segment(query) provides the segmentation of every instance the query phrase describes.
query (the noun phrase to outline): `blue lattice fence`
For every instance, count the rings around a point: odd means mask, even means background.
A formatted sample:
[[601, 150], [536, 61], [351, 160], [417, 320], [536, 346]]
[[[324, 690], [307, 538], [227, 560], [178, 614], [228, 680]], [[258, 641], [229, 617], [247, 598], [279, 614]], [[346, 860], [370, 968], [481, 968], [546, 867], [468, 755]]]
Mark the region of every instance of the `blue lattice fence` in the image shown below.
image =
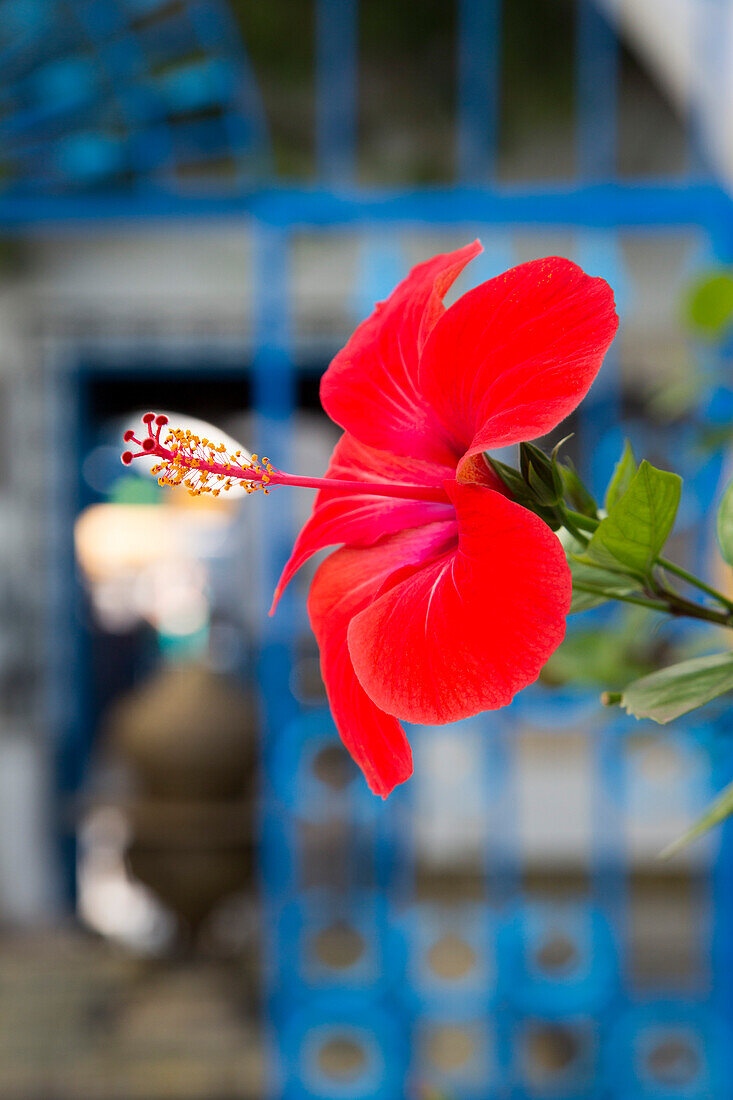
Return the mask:
[[217, 173], [226, 169], [238, 185], [261, 178], [268, 165], [267, 133], [256, 87], [227, 5], [196, 1], [174, 5], [165, 0], [126, 0], [117, 4], [99, 0], [4, 0], [0, 8], [0, 67], [3, 77], [0, 99], [1, 166], [3, 190], [12, 195], [59, 194], [97, 189], [151, 188], [217, 184]]
[[[696, 853], [682, 873], [700, 894], [689, 934], [694, 975], [671, 984], [637, 981], [633, 975], [634, 844], [657, 845], [680, 831], [729, 777], [730, 761], [721, 727], [697, 716], [660, 735], [600, 708], [596, 691], [554, 691], [530, 689], [502, 714], [481, 716], [455, 727], [413, 730], [417, 775], [384, 805], [371, 798], [356, 772], [334, 783], [318, 762], [337, 742], [327, 711], [317, 708], [292, 716], [268, 747], [266, 881], [271, 885], [270, 1002], [283, 1096], [292, 1097], [431, 1095], [451, 1097], [698, 1097], [727, 1094], [730, 1084], [725, 1041], [729, 1000], [718, 952], [728, 909], [726, 874], [719, 881], [711, 848]], [[620, 356], [610, 356], [576, 427], [584, 447], [579, 461], [602, 489], [628, 431], [639, 451], [688, 474], [677, 532], [685, 555], [706, 569], [711, 547], [700, 528], [722, 483], [722, 455], [699, 456], [699, 418], [674, 429], [651, 427], [640, 415], [623, 422]], [[521, 746], [529, 731], [551, 760], [563, 738], [575, 737], [586, 764], [582, 775], [587, 801], [583, 852], [575, 853], [584, 877], [560, 897], [526, 886], [526, 872], [532, 853], [520, 821], [528, 798]], [[632, 318], [634, 297], [618, 234], [577, 231], [572, 256], [616, 286], [622, 318]], [[408, 263], [396, 235], [387, 242], [366, 235], [355, 312], [383, 294]], [[425, 853], [453, 832], [453, 849], [438, 862], [443, 872], [466, 852], [483, 896], [424, 897]], [[490, 244], [474, 282], [516, 262], [511, 233], [470, 224], [465, 239], [477, 232]], [[295, 600], [276, 638], [306, 630], [302, 600]], [[725, 389], [717, 388], [713, 407], [723, 408]], [[313, 882], [313, 860], [324, 876]], [[591, 613], [602, 623], [608, 612]]]
[[[272, 497], [260, 558], [263, 628], [259, 689], [263, 715], [262, 872], [266, 1010], [272, 1033], [272, 1096], [384, 1100], [423, 1093], [455, 1098], [715, 1098], [729, 1095], [731, 859], [725, 832], [692, 858], [684, 873], [698, 893], [689, 941], [694, 981], [674, 987], [652, 977], [641, 987], [631, 977], [635, 842], [675, 828], [731, 776], [723, 718], [682, 722], [663, 736], [665, 767], [639, 725], [601, 712], [592, 693], [527, 691], [512, 708], [447, 729], [415, 730], [417, 777], [383, 805], [333, 756], [337, 741], [327, 710], [301, 702], [292, 689], [296, 639], [307, 630], [302, 599], [288, 593], [275, 620], [264, 622], [265, 603], [295, 533], [285, 493]], [[307, 187], [266, 178], [267, 130], [245, 53], [223, 3], [5, 1], [0, 6], [1, 225], [11, 229], [61, 221], [242, 215], [254, 236], [255, 342], [253, 401], [261, 444], [288, 469], [297, 381], [289, 267], [295, 233], [362, 234], [364, 258], [354, 296], [356, 321], [408, 266], [400, 231], [450, 232], [460, 244], [480, 234], [490, 246], [472, 275], [478, 281], [516, 262], [515, 230], [561, 229], [575, 234], [571, 257], [615, 285], [624, 324], [636, 297], [621, 245], [623, 234], [698, 232], [702, 259], [731, 256], [733, 220], [728, 195], [708, 178], [629, 182], [615, 177], [619, 48], [613, 31], [589, 0], [577, 2], [577, 177], [567, 185], [514, 191], [496, 186], [501, 7], [497, 0], [459, 0], [457, 45], [456, 181], [440, 190], [364, 191], [355, 187], [357, 13], [356, 0], [319, 0], [317, 7], [317, 183]], [[681, 525], [690, 559], [704, 565], [699, 523], [719, 487], [721, 455], [699, 462], [694, 427], [654, 433], [640, 417], [623, 426], [619, 355], [613, 353], [579, 422], [582, 466], [599, 488], [607, 478], [627, 428], [637, 447], [689, 475]], [[582, 759], [583, 849], [570, 852], [582, 872], [577, 882], [548, 847], [521, 755], [529, 742], [542, 761], [546, 795], [561, 778], [569, 738]], [[729, 419], [731, 387], [717, 379], [701, 415], [714, 422]], [[58, 652], [52, 672], [58, 695], [75, 690], [73, 653]], [[68, 586], [58, 585], [52, 636], [74, 629]], [[74, 745], [73, 718], [58, 740]], [[555, 882], [528, 880], [531, 867]], [[549, 802], [560, 824], [567, 807]]]

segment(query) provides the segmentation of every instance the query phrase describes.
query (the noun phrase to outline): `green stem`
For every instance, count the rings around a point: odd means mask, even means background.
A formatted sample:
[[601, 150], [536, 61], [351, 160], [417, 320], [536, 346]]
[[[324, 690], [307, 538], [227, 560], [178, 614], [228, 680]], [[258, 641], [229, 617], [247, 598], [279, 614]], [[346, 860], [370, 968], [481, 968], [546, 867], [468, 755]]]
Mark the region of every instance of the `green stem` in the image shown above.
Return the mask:
[[[733, 601], [717, 590], [678, 565], [660, 556], [655, 562], [662, 569], [679, 577], [687, 583], [705, 593], [717, 601], [729, 611], [733, 613]], [[599, 525], [599, 520], [565, 508], [564, 512], [574, 525], [588, 531], [595, 531]]]
[[663, 569], [679, 577], [688, 583], [709, 595], [718, 601], [730, 611], [733, 611], [733, 602], [721, 593], [687, 571], [674, 563], [669, 561], [665, 558], [659, 557], [656, 563]]
[[561, 503], [558, 507], [563, 525], [569, 532], [581, 545], [586, 546], [589, 541], [580, 528], [575, 524], [575, 513], [570, 513]]
[[709, 608], [705, 608], [686, 600], [670, 601], [670, 613], [685, 617], [689, 617], [727, 627], [733, 630], [733, 613], [719, 612]]
[[678, 596], [674, 593], [659, 589], [660, 599], [655, 599], [627, 594], [611, 593], [599, 586], [582, 582], [573, 581], [574, 590], [640, 606], [675, 616], [690, 618], [713, 623], [733, 629], [733, 613], [720, 612], [713, 609], [701, 606]]
[[582, 582], [573, 581], [573, 589], [595, 595], [602, 596], [606, 599], [612, 599], [645, 607], [650, 609], [668, 613], [670, 609], [668, 602], [660, 600], [651, 599], [644, 597], [625, 594], [609, 594], [608, 591], [599, 586]]
[[596, 530], [601, 521], [574, 510], [563, 508], [564, 514], [568, 516], [578, 527], [592, 532]]
[[728, 627], [733, 629], [733, 614], [729, 611], [720, 611], [694, 603], [662, 585], [654, 585], [653, 590], [667, 605], [668, 613], [682, 617], [687, 617], [709, 622]]

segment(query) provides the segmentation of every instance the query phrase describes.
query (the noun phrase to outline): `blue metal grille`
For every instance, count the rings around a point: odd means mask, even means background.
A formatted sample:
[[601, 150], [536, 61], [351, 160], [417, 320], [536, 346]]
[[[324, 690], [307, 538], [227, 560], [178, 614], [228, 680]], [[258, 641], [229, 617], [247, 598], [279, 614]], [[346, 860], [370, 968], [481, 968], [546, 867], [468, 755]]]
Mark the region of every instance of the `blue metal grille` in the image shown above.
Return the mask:
[[[264, 654], [263, 691], [272, 716], [265, 742], [264, 875], [268, 897], [268, 989], [283, 1095], [289, 1098], [377, 1097], [409, 1094], [454, 1097], [655, 1097], [727, 1095], [730, 1083], [724, 1040], [730, 1008], [724, 959], [729, 894], [725, 837], [716, 864], [714, 850], [699, 853], [681, 877], [698, 896], [689, 949], [695, 976], [689, 983], [638, 982], [631, 976], [634, 932], [633, 838], [659, 826], [657, 847], [700, 810], [731, 774], [721, 718], [695, 716], [661, 735], [630, 719], [614, 717], [599, 707], [596, 692], [528, 690], [508, 710], [443, 729], [414, 729], [416, 777], [384, 805], [371, 797], [357, 774], [335, 791], [317, 767], [324, 750], [338, 742], [327, 711], [298, 706], [286, 690], [294, 660], [287, 641], [305, 628], [302, 606], [295, 601], [275, 624]], [[565, 737], [577, 735], [589, 797], [584, 882], [557, 900], [525, 886], [528, 852], [521, 819], [524, 806], [522, 748], [529, 730], [551, 756]], [[611, 355], [581, 414], [582, 465], [602, 489], [627, 431], [640, 451], [688, 474], [678, 533], [691, 557], [704, 566], [704, 522], [720, 484], [723, 456], [714, 453], [703, 463], [695, 451], [700, 424], [654, 432], [643, 420], [622, 420], [619, 365]], [[427, 841], [421, 830], [435, 816], [467, 839], [485, 892], [482, 900], [426, 897], [421, 887]], [[282, 382], [289, 328], [286, 291], [278, 293], [270, 276], [262, 308], [259, 368], [277, 406], [265, 404], [262, 440], [288, 422], [291, 398]], [[573, 258], [612, 281], [627, 320], [633, 316], [633, 296], [619, 232], [575, 227]], [[401, 268], [399, 237], [385, 243], [365, 233], [364, 252], [359, 300], [382, 297]], [[465, 239], [483, 231], [489, 247], [477, 280], [516, 263], [512, 233], [471, 221]], [[321, 840], [341, 836], [319, 859], [343, 869], [337, 884], [312, 873]], [[269, 262], [283, 276], [284, 229], [261, 240]], [[331, 960], [319, 956], [320, 942], [348, 935], [352, 954]], [[328, 1057], [343, 1050], [359, 1053], [353, 1075], [339, 1076]], [[288, 541], [280, 531], [271, 534], [269, 590]], [[436, 960], [447, 942], [460, 960], [445, 971]], [[660, 742], [665, 746], [661, 765], [653, 753]]]
[[[259, 687], [264, 714], [262, 852], [267, 1014], [273, 1028], [273, 1095], [293, 1100], [389, 1100], [430, 1088], [448, 1098], [604, 1097], [637, 1100], [730, 1096], [726, 1035], [731, 1023], [730, 969], [731, 861], [726, 831], [717, 863], [708, 850], [687, 870], [704, 915], [693, 931], [698, 981], [683, 991], [649, 982], [641, 992], [630, 979], [629, 949], [633, 904], [629, 837], [678, 808], [698, 809], [731, 775], [721, 720], [691, 719], [664, 736], [670, 766], [660, 773], [639, 725], [601, 713], [594, 694], [528, 691], [510, 709], [444, 730], [414, 730], [419, 775], [384, 805], [371, 797], [357, 775], [333, 784], [318, 763], [336, 738], [328, 712], [299, 703], [292, 691], [293, 640], [304, 625], [304, 608], [290, 592], [274, 621], [264, 619]], [[263, 126], [251, 85], [243, 53], [232, 45], [221, 5], [188, 3], [175, 18], [145, 21], [155, 5], [78, 3], [71, 19], [63, 4], [5, 2], [0, 10], [8, 84], [2, 121], [7, 177], [0, 221], [9, 226], [72, 217], [247, 214], [254, 239], [255, 345], [253, 405], [258, 419], [258, 440], [287, 469], [296, 393], [289, 265], [294, 234], [358, 233], [366, 243], [358, 309], [389, 291], [392, 269], [406, 269], [398, 234], [407, 228], [485, 236], [490, 249], [475, 266], [478, 279], [514, 263], [514, 232], [521, 227], [565, 229], [574, 233], [574, 258], [615, 285], [624, 315], [634, 297], [620, 242], [623, 234], [698, 232], [703, 256], [730, 258], [732, 220], [728, 196], [712, 179], [620, 182], [616, 177], [618, 41], [590, 0], [579, 0], [577, 35], [577, 178], [570, 186], [513, 191], [496, 187], [500, 5], [497, 0], [459, 0], [455, 185], [439, 190], [364, 192], [352, 186], [356, 143], [356, 0], [320, 0], [318, 7], [317, 186], [235, 187], [226, 198], [155, 189], [179, 167], [232, 151], [240, 168], [265, 147]], [[563, 736], [574, 735], [582, 749], [589, 798], [585, 881], [559, 902], [527, 889], [520, 808], [533, 802], [521, 785], [520, 751], [528, 730], [552, 757]], [[717, 489], [722, 457], [714, 455], [702, 469], [684, 432], [658, 439], [641, 423], [620, 424], [621, 384], [613, 357], [583, 411], [586, 445], [583, 461], [598, 486], [608, 475], [626, 426], [643, 454], [653, 444], [659, 459], [688, 472], [685, 527], [692, 555], [700, 559], [699, 523]], [[433, 897], [422, 888], [432, 818], [441, 815], [465, 832], [484, 893], [479, 898]], [[294, 536], [285, 493], [270, 505], [259, 580], [264, 604]], [[222, 107], [219, 125], [210, 131], [187, 116], [210, 102]], [[204, 53], [195, 63], [156, 67], [187, 53], [193, 39]], [[129, 173], [143, 194], [129, 195], [118, 184]], [[97, 197], [80, 203], [74, 194], [92, 187]], [[340, 866], [338, 886], [322, 871]], [[374, 246], [376, 227], [390, 247]], [[434, 787], [428, 778], [446, 760]]]
[[195, 1], [172, 5], [164, 0], [79, 0], [3, 0], [0, 10], [0, 66], [4, 75], [0, 95], [1, 189], [11, 195], [62, 194], [102, 189], [169, 188], [215, 185], [230, 190], [262, 177], [268, 162], [267, 132], [255, 84], [226, 4]]

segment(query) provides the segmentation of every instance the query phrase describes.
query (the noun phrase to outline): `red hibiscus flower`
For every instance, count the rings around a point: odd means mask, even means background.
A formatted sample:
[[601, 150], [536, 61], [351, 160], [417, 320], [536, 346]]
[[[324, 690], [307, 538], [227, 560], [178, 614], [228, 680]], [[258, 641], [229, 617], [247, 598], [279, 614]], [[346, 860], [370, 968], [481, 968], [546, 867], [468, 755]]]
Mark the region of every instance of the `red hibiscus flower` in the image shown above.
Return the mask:
[[418, 265], [359, 328], [327, 369], [321, 384], [322, 407], [346, 431], [336, 447], [325, 479], [409, 483], [439, 491], [430, 499], [389, 497], [322, 488], [282, 576], [274, 601], [302, 562], [322, 547], [344, 544], [320, 565], [309, 592], [308, 611], [321, 653], [322, 672], [335, 723], [344, 742], [374, 792], [384, 797], [412, 774], [411, 750], [399, 720], [440, 725], [507, 705], [518, 691], [532, 683], [563, 638], [572, 585], [565, 557], [555, 534], [535, 515], [511, 501], [484, 461], [481, 452], [543, 436], [574, 410], [591, 385], [618, 325], [611, 288], [564, 258], [550, 258], [523, 264], [473, 289], [446, 310], [441, 300], [464, 266], [482, 249], [478, 242]]
[[166, 417], [147, 414], [148, 439], [125, 433], [146, 454], [161, 459], [155, 470], [165, 484], [185, 484], [191, 492], [219, 491], [240, 479], [250, 491], [286, 484], [320, 487], [311, 516], [299, 536], [276, 591], [273, 607], [293, 574], [317, 550], [340, 544], [316, 571], [308, 599], [309, 617], [320, 648], [322, 672], [333, 716], [343, 741], [374, 792], [384, 797], [412, 774], [411, 750], [400, 721], [440, 725], [507, 705], [518, 691], [531, 684], [563, 638], [571, 594], [571, 577], [558, 538], [538, 516], [512, 501], [483, 458], [482, 452], [536, 438], [550, 431], [578, 405], [595, 377], [618, 325], [610, 286], [562, 258], [550, 258], [523, 264], [469, 291], [446, 311], [441, 300], [462, 269], [482, 248], [478, 242], [418, 265], [359, 328], [327, 369], [321, 384], [322, 407], [344, 430], [324, 479], [289, 475], [238, 451], [220, 461], [223, 449], [180, 429], [159, 440]]

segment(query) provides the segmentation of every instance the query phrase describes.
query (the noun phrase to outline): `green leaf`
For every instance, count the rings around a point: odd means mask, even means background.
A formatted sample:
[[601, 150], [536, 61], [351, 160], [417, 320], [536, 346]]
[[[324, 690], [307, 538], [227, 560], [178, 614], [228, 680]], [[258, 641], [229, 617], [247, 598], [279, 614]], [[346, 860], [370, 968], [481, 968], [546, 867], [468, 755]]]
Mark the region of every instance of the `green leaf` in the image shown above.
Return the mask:
[[626, 491], [614, 504], [606, 518], [602, 520], [592, 537], [583, 556], [587, 562], [595, 562], [607, 569], [626, 571], [643, 579], [648, 576], [673, 526], [679, 504], [682, 482], [678, 475], [657, 469], [644, 460], [632, 478]]
[[[484, 452], [484, 458], [488, 465], [510, 492], [511, 499], [539, 515], [554, 531], [561, 525], [553, 507], [548, 507], [546, 498], [547, 490], [544, 483], [538, 483], [540, 490], [539, 495], [534, 486], [526, 481], [520, 472], [492, 457], [488, 452]], [[532, 476], [534, 471], [527, 465], [528, 474]]]
[[725, 271], [708, 273], [694, 285], [688, 297], [687, 306], [688, 320], [693, 327], [708, 335], [715, 336], [721, 334], [733, 318], [733, 276]]
[[553, 463], [557, 462], [559, 453], [565, 443], [566, 443], [573, 438], [575, 433], [571, 433], [560, 439], [553, 448], [550, 456]]
[[488, 452], [484, 452], [484, 457], [489, 466], [508, 489], [519, 503], [524, 503], [525, 499], [529, 499], [529, 490], [521, 474], [513, 468], [492, 457]]
[[[569, 615], [590, 610], [618, 597], [632, 594], [638, 590], [630, 578], [601, 570], [587, 575], [582, 572], [583, 566], [576, 561], [571, 566], [571, 571], [573, 582], [573, 591]], [[597, 592], [588, 592], [579, 587], [584, 584], [588, 584], [603, 591]]]
[[711, 804], [700, 818], [680, 837], [667, 846], [660, 854], [662, 858], [669, 858], [676, 854], [694, 840], [698, 838], [720, 823], [733, 813], [733, 782], [723, 789], [721, 793]]
[[624, 689], [619, 701], [628, 713], [638, 718], [648, 718], [660, 724], [665, 724], [707, 703], [733, 689], [733, 653], [727, 652], [685, 661], [657, 671], [634, 682]]
[[[587, 563], [578, 559], [578, 553], [584, 548], [570, 533], [563, 529], [558, 534], [565, 550], [573, 582], [573, 590], [570, 614], [579, 613], [596, 607], [619, 595], [631, 594], [639, 589], [632, 577], [608, 571], [592, 563]], [[602, 588], [604, 594], [589, 593], [578, 589], [576, 584], [589, 584], [596, 588]]]
[[637, 471], [637, 466], [634, 454], [629, 440], [627, 438], [622, 455], [616, 466], [612, 477], [607, 489], [605, 499], [605, 507], [608, 513], [619, 499], [624, 495]]
[[563, 484], [565, 495], [574, 509], [587, 516], [594, 519], [598, 516], [598, 505], [581, 480], [572, 462], [567, 458], [562, 464], [558, 464]]
[[[592, 609], [620, 596], [630, 595], [639, 590], [633, 578], [592, 566], [571, 558], [569, 560], [573, 586], [570, 614], [578, 613]], [[590, 592], [583, 590], [582, 585], [588, 585], [599, 591]]]
[[720, 504], [717, 515], [717, 536], [722, 556], [728, 564], [733, 565], [733, 480], [726, 489]]
[[552, 506], [558, 503], [561, 498], [562, 486], [557, 491], [553, 486], [548, 486], [541, 473], [531, 464], [528, 470], [527, 481], [534, 494], [537, 501], [541, 504], [547, 506]]
[[606, 623], [596, 628], [571, 630], [541, 671], [541, 682], [548, 684], [593, 685], [622, 684], [651, 672], [656, 666], [653, 656], [653, 624], [645, 610], [626, 605], [613, 624]]
[[529, 487], [536, 501], [543, 506], [553, 506], [559, 502], [562, 497], [563, 489], [562, 481], [554, 455], [549, 457], [540, 449], [531, 443], [523, 442], [520, 446], [520, 467], [522, 476]]

